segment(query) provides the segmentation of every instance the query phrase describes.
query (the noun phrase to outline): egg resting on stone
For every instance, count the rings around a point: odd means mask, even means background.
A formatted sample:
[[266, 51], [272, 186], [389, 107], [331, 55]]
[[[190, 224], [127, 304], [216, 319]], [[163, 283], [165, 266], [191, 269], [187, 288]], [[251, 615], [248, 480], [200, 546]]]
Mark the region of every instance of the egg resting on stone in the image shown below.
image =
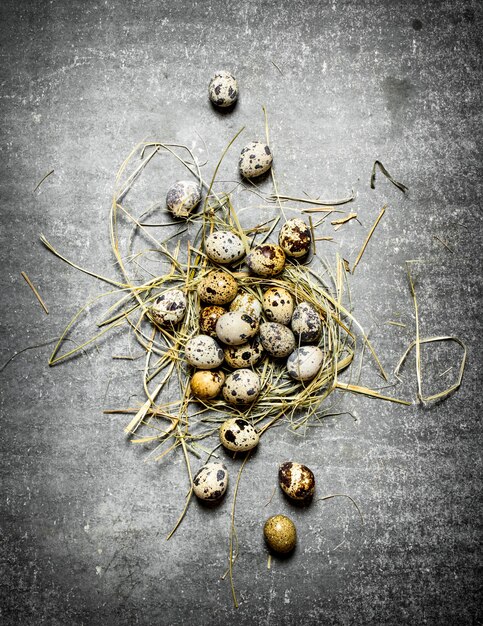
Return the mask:
[[219, 107], [224, 108], [231, 106], [235, 103], [238, 97], [238, 85], [236, 79], [230, 72], [222, 70], [215, 73], [211, 79], [209, 85], [209, 97], [212, 103]]
[[247, 451], [252, 449], [258, 445], [259, 441], [259, 436], [252, 424], [241, 418], [230, 418], [221, 425], [219, 431], [219, 438], [224, 447], [232, 451]]
[[312, 238], [309, 226], [302, 220], [298, 218], [294, 218], [287, 221], [282, 227], [279, 234], [279, 244], [282, 248], [287, 256], [298, 258], [306, 256], [311, 248]]
[[190, 383], [191, 390], [194, 396], [201, 400], [207, 400], [215, 398], [220, 392], [225, 380], [225, 374], [220, 370], [198, 370], [192, 377]]
[[226, 313], [226, 311], [223, 307], [215, 305], [210, 305], [212, 306], [205, 307], [201, 309], [199, 323], [201, 333], [208, 335], [212, 337], [217, 338], [216, 331], [216, 324], [219, 318], [222, 315]]
[[222, 264], [230, 264], [242, 258], [245, 254], [245, 250], [241, 239], [236, 235], [229, 231], [215, 231], [208, 236], [205, 241], [205, 254], [213, 261]]
[[232, 275], [222, 270], [213, 270], [202, 278], [198, 286], [198, 294], [201, 300], [210, 304], [221, 305], [227, 304], [233, 300], [237, 295], [238, 287], [236, 281]]
[[246, 343], [243, 343], [238, 346], [228, 346], [224, 349], [225, 359], [229, 366], [235, 369], [239, 369], [252, 367], [260, 362], [264, 354], [262, 343], [259, 335], [250, 338]]
[[284, 269], [285, 263], [285, 254], [280, 246], [268, 243], [259, 245], [252, 249], [246, 259], [246, 262], [250, 270], [256, 275], [264, 277], [271, 277], [277, 275]]
[[214, 369], [220, 366], [224, 359], [224, 355], [222, 349], [215, 339], [206, 335], [197, 335], [187, 341], [185, 348], [185, 356], [188, 363], [200, 369]]
[[291, 320], [294, 309], [294, 301], [292, 296], [289, 291], [281, 287], [272, 287], [265, 291], [263, 297], [263, 310], [267, 319], [272, 322], [277, 322], [285, 325], [289, 325]]
[[183, 180], [175, 182], [168, 190], [166, 198], [166, 206], [175, 217], [183, 218], [187, 218], [195, 207], [197, 206], [201, 199], [201, 187], [196, 182]]
[[307, 500], [313, 496], [315, 489], [315, 478], [313, 472], [305, 465], [295, 462], [290, 461], [281, 464], [278, 473], [280, 486], [286, 495], [294, 500], [301, 501]]
[[296, 306], [292, 316], [291, 327], [295, 335], [300, 339], [301, 343], [309, 343], [317, 341], [320, 337], [322, 329], [322, 321], [320, 316], [314, 306], [305, 301]]
[[259, 326], [258, 321], [243, 311], [236, 310], [228, 312], [221, 316], [218, 320], [216, 326], [217, 337], [225, 344], [232, 345], [239, 345], [245, 343], [248, 339], [256, 334]]
[[163, 293], [158, 296], [150, 308], [149, 311], [152, 318], [158, 325], [166, 325], [175, 324], [181, 321], [185, 315], [187, 302], [185, 294], [180, 289], [173, 289]]
[[260, 301], [255, 296], [248, 292], [243, 291], [239, 291], [236, 297], [230, 305], [229, 310], [232, 311], [241, 310], [249, 314], [253, 318], [259, 320], [261, 316], [262, 308]]
[[323, 364], [324, 354], [321, 349], [315, 346], [303, 346], [296, 349], [289, 357], [287, 361], [287, 370], [290, 376], [296, 380], [305, 381], [313, 379], [319, 372]]
[[227, 403], [237, 405], [244, 405], [254, 402], [257, 398], [260, 392], [260, 380], [258, 375], [251, 370], [242, 368], [235, 371], [227, 376], [222, 392], [224, 398]]
[[241, 151], [239, 161], [239, 169], [242, 176], [246, 178], [254, 178], [263, 174], [269, 170], [272, 164], [273, 158], [270, 148], [267, 144], [259, 141], [253, 141], [246, 145]]
[[282, 554], [286, 554], [290, 552], [295, 548], [297, 540], [297, 534], [295, 525], [291, 519], [283, 515], [276, 515], [266, 520], [264, 527], [264, 537], [267, 544], [273, 551]]
[[260, 336], [263, 347], [267, 353], [277, 358], [281, 358], [289, 356], [296, 349], [296, 341], [293, 332], [285, 325], [274, 322], [267, 322], [260, 325]]
[[219, 462], [210, 462], [201, 467], [194, 476], [193, 481], [193, 491], [198, 498], [207, 501], [217, 501], [223, 496], [226, 491], [228, 484], [228, 471], [225, 465]]

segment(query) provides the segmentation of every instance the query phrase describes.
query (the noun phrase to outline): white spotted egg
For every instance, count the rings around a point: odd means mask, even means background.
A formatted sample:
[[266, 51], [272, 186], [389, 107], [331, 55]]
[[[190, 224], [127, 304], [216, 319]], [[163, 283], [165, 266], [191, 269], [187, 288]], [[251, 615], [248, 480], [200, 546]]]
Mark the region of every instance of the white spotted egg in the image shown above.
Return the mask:
[[294, 218], [287, 221], [282, 227], [279, 234], [279, 244], [282, 248], [287, 256], [298, 258], [306, 256], [310, 250], [312, 241], [311, 231], [308, 225], [302, 220], [298, 218]]
[[264, 357], [264, 351], [259, 334], [255, 335], [245, 343], [235, 346], [226, 346], [224, 349], [225, 362], [234, 369], [249, 368], [257, 364]]
[[219, 462], [210, 462], [201, 467], [194, 476], [193, 481], [193, 493], [200, 499], [206, 501], [219, 501], [226, 491], [228, 484], [228, 471], [225, 465]]
[[239, 345], [244, 343], [251, 337], [257, 333], [259, 325], [258, 321], [243, 311], [236, 310], [228, 312], [221, 316], [216, 323], [216, 330], [217, 336], [224, 344], [233, 345]]
[[263, 347], [267, 353], [277, 358], [281, 358], [289, 356], [296, 349], [296, 341], [293, 332], [285, 325], [275, 322], [268, 322], [260, 324], [260, 336]]
[[311, 343], [317, 341], [321, 335], [322, 327], [322, 321], [319, 314], [313, 305], [304, 301], [296, 306], [292, 316], [291, 325], [292, 330], [302, 343]]
[[185, 294], [180, 289], [173, 289], [163, 293], [158, 296], [149, 309], [150, 316], [156, 323], [162, 326], [164, 325], [175, 324], [182, 320], [186, 311], [187, 302]]
[[272, 165], [273, 157], [269, 146], [265, 143], [258, 141], [253, 141], [246, 145], [241, 151], [239, 161], [239, 167], [241, 175], [246, 178], [253, 178], [261, 175], [268, 171]]
[[253, 318], [259, 320], [261, 316], [262, 310], [262, 306], [259, 300], [255, 296], [248, 292], [244, 291], [239, 291], [235, 299], [231, 303], [229, 309], [231, 311], [241, 310], [249, 314]]
[[222, 390], [223, 397], [227, 403], [235, 405], [244, 405], [252, 403], [257, 399], [260, 392], [260, 378], [253, 370], [241, 368], [228, 375]]
[[245, 254], [245, 250], [241, 239], [236, 235], [229, 231], [215, 231], [208, 236], [205, 241], [205, 252], [209, 259], [220, 264], [230, 264], [242, 258]]
[[224, 447], [232, 451], [247, 451], [256, 447], [259, 442], [259, 436], [255, 428], [247, 420], [240, 418], [230, 418], [221, 425], [219, 431], [219, 438]]
[[280, 323], [286, 325], [290, 324], [290, 323], [294, 309], [294, 300], [289, 291], [282, 287], [272, 287], [265, 291], [263, 297], [263, 311], [268, 321]]
[[191, 365], [200, 369], [214, 369], [220, 366], [224, 359], [223, 350], [213, 337], [205, 335], [197, 335], [187, 341], [185, 348], [185, 355], [187, 362]]
[[201, 188], [199, 184], [193, 181], [178, 181], [169, 188], [166, 197], [166, 206], [175, 217], [183, 218], [187, 218], [195, 207], [197, 206], [201, 199]]
[[238, 97], [238, 85], [235, 77], [228, 71], [223, 70], [215, 73], [210, 81], [208, 91], [211, 102], [218, 107], [225, 108], [233, 105], [236, 101]]
[[315, 346], [303, 346], [294, 350], [287, 360], [287, 370], [290, 376], [296, 380], [305, 381], [313, 379], [318, 373], [322, 366], [324, 358], [324, 354], [322, 350]]

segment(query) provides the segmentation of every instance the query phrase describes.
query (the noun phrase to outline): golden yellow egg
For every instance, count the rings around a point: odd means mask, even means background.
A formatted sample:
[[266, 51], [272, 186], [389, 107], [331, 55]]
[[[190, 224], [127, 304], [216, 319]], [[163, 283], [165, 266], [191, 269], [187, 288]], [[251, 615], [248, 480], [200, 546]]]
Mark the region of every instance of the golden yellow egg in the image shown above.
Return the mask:
[[292, 520], [284, 515], [279, 514], [269, 518], [264, 525], [264, 537], [270, 549], [281, 554], [286, 554], [292, 551], [295, 547], [297, 540], [297, 534], [295, 525]]

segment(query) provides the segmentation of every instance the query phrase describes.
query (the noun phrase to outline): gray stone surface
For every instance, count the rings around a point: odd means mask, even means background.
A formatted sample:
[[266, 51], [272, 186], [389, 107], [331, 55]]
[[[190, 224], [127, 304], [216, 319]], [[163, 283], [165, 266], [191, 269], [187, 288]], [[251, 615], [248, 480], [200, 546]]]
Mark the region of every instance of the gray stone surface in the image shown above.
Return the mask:
[[[188, 143], [202, 159], [204, 139], [210, 161], [203, 170], [208, 178], [225, 144], [241, 126], [247, 127], [223, 166], [220, 178], [235, 180], [237, 148], [264, 133], [262, 103], [267, 106], [279, 188], [286, 193], [338, 198], [356, 189], [358, 219], [334, 234], [329, 224], [319, 228], [320, 236], [335, 235], [335, 243], [320, 242], [319, 251], [333, 262], [337, 251], [352, 262], [383, 203], [389, 207], [350, 283], [355, 310], [390, 372], [414, 335], [414, 318], [404, 261], [422, 259], [415, 269], [422, 335], [456, 334], [468, 345], [468, 364], [462, 388], [445, 402], [426, 409], [415, 405], [407, 408], [354, 396], [340, 396], [338, 410], [352, 413], [328, 420], [301, 438], [281, 427], [270, 431], [245, 469], [236, 513], [240, 554], [234, 573], [241, 608], [233, 609], [228, 581], [220, 579], [227, 565], [232, 484], [228, 498], [215, 510], [193, 503], [184, 522], [169, 543], [165, 538], [181, 510], [187, 486], [182, 455], [172, 455], [160, 464], [144, 464], [148, 450], [128, 444], [123, 435], [124, 417], [102, 415], [102, 408], [140, 404], [143, 398], [139, 363], [111, 360], [130, 347], [126, 333], [117, 333], [81, 357], [50, 370], [46, 363], [53, 345], [21, 352], [1, 371], [1, 620], [3, 624], [480, 624], [481, 583], [481, 243], [481, 4], [477, 2], [353, 1], [205, 2], [2, 1], [1, 6], [1, 136], [2, 364], [19, 350], [54, 339], [83, 302], [105, 291], [107, 287], [63, 264], [41, 247], [40, 232], [75, 262], [112, 277], [119, 277], [109, 248], [107, 219], [115, 173], [133, 146], [143, 138]], [[359, 504], [366, 520], [362, 528], [351, 503], [335, 499], [294, 510], [277, 490], [270, 503], [278, 464], [289, 458], [307, 463], [317, 475], [319, 495], [348, 492]], [[297, 523], [301, 540], [293, 557], [268, 566], [260, 529], [266, 516], [277, 512], [289, 513]], [[234, 71], [240, 84], [240, 102], [230, 114], [216, 113], [206, 98], [210, 74], [221, 67]], [[181, 169], [164, 157], [140, 183], [137, 192], [145, 205], [160, 200]], [[457, 351], [424, 352], [431, 385], [445, 385], [456, 375]], [[405, 197], [379, 174], [374, 192], [369, 187], [370, 170], [376, 157], [411, 190]], [[405, 383], [389, 391], [412, 398], [415, 394], [414, 360], [404, 370]], [[46, 317], [19, 274], [27, 271], [51, 310]], [[367, 385], [382, 386], [368, 359], [360, 379]], [[238, 193], [237, 208], [257, 206], [258, 197]], [[50, 169], [56, 170], [34, 194], [34, 186]], [[257, 212], [245, 210], [243, 220], [259, 219]], [[233, 477], [240, 464], [226, 457]], [[87, 316], [91, 330], [100, 308]]]

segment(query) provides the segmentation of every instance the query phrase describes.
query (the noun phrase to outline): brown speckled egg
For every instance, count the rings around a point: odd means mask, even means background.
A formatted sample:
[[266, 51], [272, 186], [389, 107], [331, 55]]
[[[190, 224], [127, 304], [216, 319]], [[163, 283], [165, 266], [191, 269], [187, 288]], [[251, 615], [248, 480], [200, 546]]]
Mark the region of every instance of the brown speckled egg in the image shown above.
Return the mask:
[[232, 345], [239, 345], [245, 343], [248, 339], [256, 334], [259, 326], [258, 321], [243, 311], [236, 310], [228, 312], [221, 316], [218, 320], [216, 326], [217, 337], [225, 344]]
[[246, 262], [250, 270], [256, 275], [266, 277], [271, 277], [277, 275], [284, 269], [285, 263], [285, 254], [280, 246], [268, 243], [254, 247], [246, 259]]
[[313, 496], [315, 489], [315, 478], [313, 472], [306, 466], [296, 462], [289, 461], [281, 464], [279, 468], [279, 482], [280, 486], [286, 495], [295, 500], [300, 501], [307, 500]]
[[282, 227], [279, 234], [279, 243], [287, 256], [299, 258], [307, 255], [311, 247], [312, 239], [310, 228], [304, 221], [298, 218], [294, 218], [287, 221]]
[[175, 217], [183, 218], [187, 218], [200, 201], [201, 199], [201, 188], [198, 183], [191, 181], [178, 181], [168, 189], [166, 200], [166, 206]]
[[201, 300], [210, 304], [220, 305], [227, 304], [236, 297], [238, 289], [236, 281], [232, 275], [222, 270], [213, 270], [206, 275], [200, 282], [198, 286], [198, 294]]
[[205, 241], [205, 252], [209, 259], [220, 264], [230, 264], [242, 258], [245, 253], [244, 245], [239, 237], [230, 231], [215, 231], [208, 236]]
[[228, 365], [234, 369], [249, 368], [257, 364], [262, 359], [264, 352], [262, 344], [259, 335], [255, 335], [254, 337], [250, 338], [247, 342], [237, 346], [227, 346], [224, 350], [225, 360]]
[[149, 311], [152, 318], [158, 325], [170, 325], [175, 324], [181, 321], [185, 315], [187, 302], [185, 294], [180, 289], [173, 289], [163, 293], [158, 296], [150, 308]]
[[238, 85], [234, 76], [228, 71], [223, 70], [215, 73], [210, 81], [208, 91], [211, 102], [218, 107], [225, 108], [233, 105], [236, 101], [238, 97]]
[[241, 418], [230, 418], [223, 423], [220, 427], [219, 434], [220, 440], [224, 447], [232, 451], [247, 451], [252, 449], [258, 445], [259, 441], [259, 435], [253, 426], [247, 421]]
[[223, 372], [219, 370], [214, 371], [212, 370], [199, 370], [192, 376], [190, 383], [191, 390], [194, 396], [201, 400], [207, 400], [215, 398], [220, 392], [225, 380], [225, 376]]
[[193, 491], [196, 496], [202, 500], [209, 501], [217, 501], [223, 496], [226, 491], [228, 484], [228, 471], [225, 465], [219, 462], [210, 462], [201, 467], [193, 478]]
[[229, 307], [230, 311], [234, 311], [239, 310], [243, 311], [247, 313], [253, 318], [259, 320], [261, 316], [262, 308], [260, 301], [255, 296], [248, 292], [243, 291], [239, 291], [236, 297], [232, 302]]
[[267, 322], [260, 325], [260, 336], [263, 347], [267, 353], [277, 358], [281, 358], [289, 356], [296, 349], [296, 341], [293, 332], [285, 325], [274, 322]]
[[297, 306], [296, 306], [292, 317], [291, 326], [292, 330], [302, 343], [311, 343], [317, 341], [321, 335], [322, 327], [322, 321], [319, 314], [313, 305], [304, 301]]
[[201, 310], [199, 323], [200, 327], [200, 332], [215, 338], [217, 338], [216, 331], [216, 324], [218, 320], [227, 311], [222, 307], [213, 305], [211, 306], [205, 307]]
[[282, 554], [286, 554], [290, 552], [295, 548], [297, 540], [297, 535], [296, 528], [291, 519], [283, 515], [275, 515], [267, 520], [264, 526], [264, 537], [269, 548], [275, 552]]
[[257, 398], [260, 392], [260, 380], [258, 375], [250, 369], [239, 369], [227, 376], [222, 392], [224, 398], [227, 403], [237, 405], [244, 405], [254, 402]]
[[206, 335], [197, 335], [187, 341], [185, 348], [185, 356], [188, 363], [200, 369], [214, 369], [220, 366], [224, 359], [223, 350], [213, 338]]
[[259, 141], [253, 141], [246, 145], [242, 150], [240, 154], [239, 167], [241, 175], [246, 178], [254, 178], [261, 175], [269, 170], [272, 164], [273, 158], [270, 148], [267, 144]]
[[305, 381], [313, 379], [319, 372], [323, 364], [324, 354], [321, 349], [316, 346], [303, 346], [296, 349], [289, 357], [286, 364], [289, 375], [296, 380]]
[[273, 287], [265, 291], [263, 297], [263, 310], [268, 321], [282, 323], [280, 324], [289, 325], [293, 314], [294, 306], [294, 300], [289, 291], [281, 287]]

